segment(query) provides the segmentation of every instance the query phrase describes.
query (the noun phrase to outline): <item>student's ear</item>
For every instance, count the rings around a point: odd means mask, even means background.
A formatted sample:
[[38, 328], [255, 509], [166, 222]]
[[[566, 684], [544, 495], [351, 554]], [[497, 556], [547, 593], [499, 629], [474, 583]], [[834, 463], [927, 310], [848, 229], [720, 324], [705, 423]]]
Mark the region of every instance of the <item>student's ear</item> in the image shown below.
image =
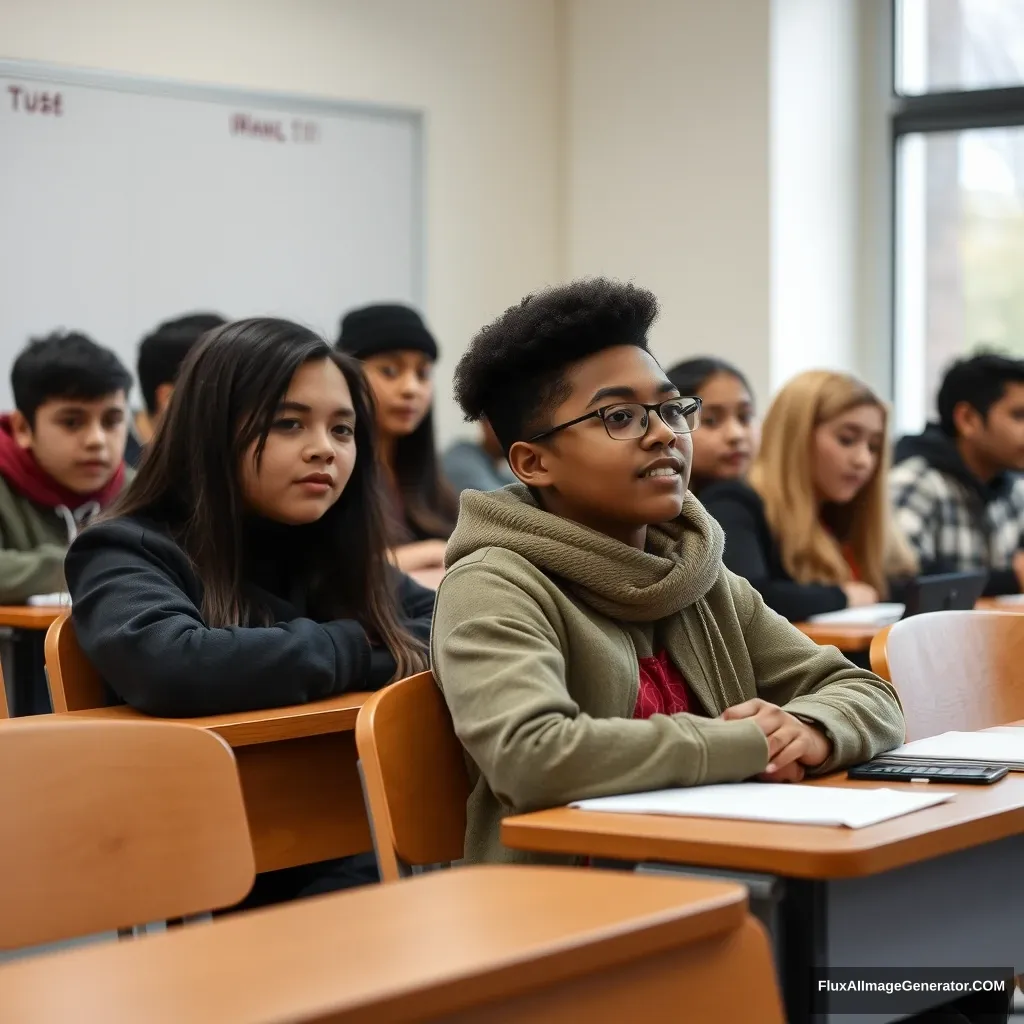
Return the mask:
[[11, 432], [17, 445], [24, 450], [31, 450], [34, 440], [32, 425], [20, 411], [13, 411], [10, 416]]
[[158, 385], [155, 391], [156, 413], [157, 417], [161, 417], [165, 413], [171, 399], [175, 385], [169, 382]]
[[984, 430], [985, 423], [984, 418], [978, 410], [965, 400], [955, 405], [953, 411], [953, 421], [957, 436], [971, 440]]
[[550, 472], [547, 464], [549, 453], [541, 446], [519, 440], [513, 444], [508, 453], [509, 464], [515, 476], [528, 487], [542, 488], [550, 484]]

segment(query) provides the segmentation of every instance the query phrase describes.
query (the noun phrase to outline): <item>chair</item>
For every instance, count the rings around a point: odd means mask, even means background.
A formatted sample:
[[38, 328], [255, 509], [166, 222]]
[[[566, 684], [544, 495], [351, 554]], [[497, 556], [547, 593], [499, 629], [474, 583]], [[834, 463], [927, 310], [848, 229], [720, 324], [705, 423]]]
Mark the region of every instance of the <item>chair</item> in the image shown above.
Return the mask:
[[930, 613], [905, 619], [878, 633], [871, 644], [871, 669], [894, 685], [904, 706], [908, 741], [952, 730], [973, 731], [1024, 719], [1024, 614], [974, 611], [950, 611]]
[[447, 706], [432, 673], [428, 671], [403, 679], [372, 695], [361, 708], [356, 723], [355, 740], [381, 878], [387, 883], [412, 874], [414, 869], [452, 863], [463, 858], [466, 824], [466, 802], [471, 791], [463, 750], [454, 732]]
[[106, 690], [101, 676], [79, 647], [70, 612], [64, 612], [49, 628], [46, 634], [44, 648], [46, 672], [54, 712], [76, 711], [104, 707], [107, 703]]
[[6, 682], [3, 673], [2, 667], [0, 667], [0, 719], [5, 719], [9, 718], [9, 711], [7, 699]]
[[209, 731], [173, 723], [69, 721], [47, 715], [38, 719], [15, 719], [0, 726], [0, 777], [10, 783], [0, 788], [0, 814], [4, 836], [0, 849], [0, 950], [30, 946], [201, 913], [238, 903], [250, 890], [255, 874], [252, 846], [234, 756], [225, 741]]

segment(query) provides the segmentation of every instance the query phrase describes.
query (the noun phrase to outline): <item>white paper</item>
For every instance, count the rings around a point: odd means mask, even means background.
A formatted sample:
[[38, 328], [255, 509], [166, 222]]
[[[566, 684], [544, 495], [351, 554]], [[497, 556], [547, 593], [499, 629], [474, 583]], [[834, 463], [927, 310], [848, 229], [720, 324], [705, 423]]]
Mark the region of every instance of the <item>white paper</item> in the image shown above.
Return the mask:
[[71, 606], [71, 599], [70, 594], [64, 592], [60, 593], [37, 595], [33, 595], [28, 598], [28, 605], [33, 606], [54, 607], [61, 606], [59, 607]]
[[954, 793], [938, 791], [895, 790], [887, 788], [869, 789], [762, 783], [738, 783], [691, 787], [577, 801], [569, 806], [590, 811], [708, 817], [859, 828], [875, 824], [953, 799]]
[[1024, 770], [1024, 728], [975, 732], [948, 732], [911, 742], [884, 754], [885, 759], [944, 760], [1006, 765], [1017, 770]]
[[861, 625], [882, 627], [893, 624], [903, 617], [905, 610], [905, 605], [901, 603], [878, 603], [871, 605], [848, 608], [837, 611], [810, 616], [806, 621], [817, 624], [847, 625], [854, 626]]
[[1011, 594], [1009, 595], [1002, 595], [995, 598], [997, 605], [1004, 605], [1011, 606], [1024, 604], [1024, 594]]

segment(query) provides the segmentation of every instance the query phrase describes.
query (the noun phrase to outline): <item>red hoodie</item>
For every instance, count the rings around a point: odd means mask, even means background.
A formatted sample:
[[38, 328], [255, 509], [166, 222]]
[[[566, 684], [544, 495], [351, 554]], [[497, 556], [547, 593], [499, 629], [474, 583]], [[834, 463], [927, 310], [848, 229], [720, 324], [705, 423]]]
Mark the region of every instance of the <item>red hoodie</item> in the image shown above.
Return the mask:
[[91, 493], [83, 494], [70, 490], [58, 482], [40, 466], [31, 451], [21, 448], [14, 439], [9, 415], [0, 415], [0, 474], [13, 489], [37, 504], [55, 509], [62, 506], [72, 510], [93, 502], [103, 508], [110, 504], [122, 489], [125, 477], [125, 466], [123, 459], [112, 477], [103, 488]]

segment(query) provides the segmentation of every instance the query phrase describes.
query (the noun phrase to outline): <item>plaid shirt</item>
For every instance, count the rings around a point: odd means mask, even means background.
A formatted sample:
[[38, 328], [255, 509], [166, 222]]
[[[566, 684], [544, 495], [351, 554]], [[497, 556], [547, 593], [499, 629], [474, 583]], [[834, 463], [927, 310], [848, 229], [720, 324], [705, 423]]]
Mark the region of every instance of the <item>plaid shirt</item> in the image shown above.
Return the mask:
[[986, 569], [991, 571], [1010, 570], [1013, 554], [1022, 547], [1024, 527], [1024, 479], [1008, 478], [984, 497], [980, 489], [932, 465], [925, 457], [918, 455], [901, 462], [890, 471], [889, 484], [897, 522], [920, 559], [922, 574]]

